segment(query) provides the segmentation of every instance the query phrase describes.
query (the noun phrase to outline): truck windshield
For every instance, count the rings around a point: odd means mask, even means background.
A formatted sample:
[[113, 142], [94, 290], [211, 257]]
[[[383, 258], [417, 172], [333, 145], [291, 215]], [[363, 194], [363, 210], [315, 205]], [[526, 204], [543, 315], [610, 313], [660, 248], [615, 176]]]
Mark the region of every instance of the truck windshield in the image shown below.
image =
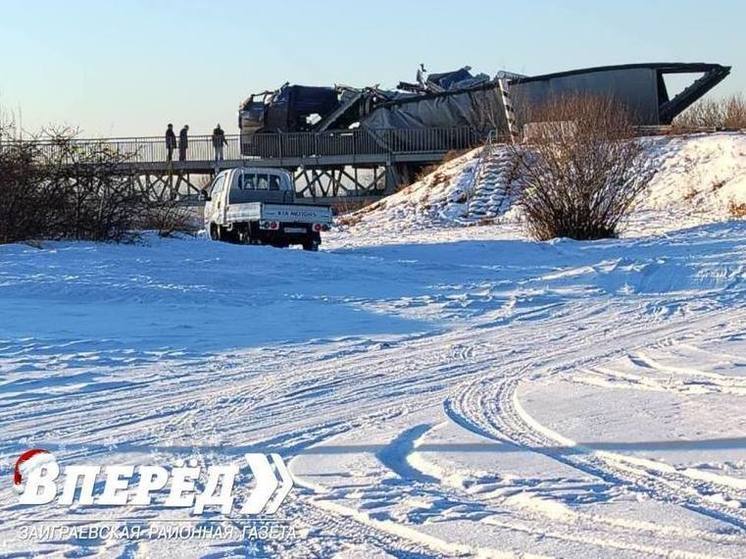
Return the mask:
[[217, 198], [222, 190], [225, 182], [225, 175], [218, 176], [213, 184], [211, 191], [211, 196]]

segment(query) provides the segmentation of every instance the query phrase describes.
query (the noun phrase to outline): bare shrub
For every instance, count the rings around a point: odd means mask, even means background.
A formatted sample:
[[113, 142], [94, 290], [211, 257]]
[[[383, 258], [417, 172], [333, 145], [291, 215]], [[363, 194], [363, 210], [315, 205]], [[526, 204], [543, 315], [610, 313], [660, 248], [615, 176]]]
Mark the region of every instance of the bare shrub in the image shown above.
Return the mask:
[[424, 166], [418, 170], [415, 174], [415, 181], [418, 182], [424, 180], [428, 176], [438, 170], [441, 164], [430, 164]]
[[106, 241], [129, 241], [136, 237], [136, 225], [147, 205], [147, 193], [139, 189], [132, 177], [123, 172], [122, 166], [131, 156], [114, 150], [104, 142], [80, 144], [76, 142], [73, 130], [52, 131], [36, 163], [42, 171], [42, 182], [53, 187], [54, 191], [64, 192], [64, 201], [55, 211], [57, 219], [54, 230], [48, 231], [46, 236], [83, 240]]
[[674, 128], [684, 129], [691, 128], [746, 129], [746, 101], [741, 94], [736, 94], [722, 99], [707, 99], [699, 101], [676, 118], [673, 123]]
[[362, 220], [362, 216], [358, 213], [352, 213], [338, 216], [336, 220], [336, 224], [340, 226], [344, 226], [351, 227], [357, 225]]
[[350, 215], [354, 213], [362, 213], [362, 210], [368, 207], [372, 204], [376, 202], [366, 197], [349, 196], [347, 197], [343, 197], [333, 204], [332, 210], [336, 216], [343, 216]]
[[729, 205], [729, 213], [731, 217], [741, 219], [746, 218], [746, 203], [742, 203], [738, 204], [732, 200]]
[[640, 164], [644, 154], [642, 145], [634, 139], [635, 133], [631, 116], [623, 106], [611, 98], [598, 97], [569, 96], [555, 99], [544, 106], [531, 110], [530, 121], [539, 124], [532, 127], [530, 140], [522, 146], [513, 147], [517, 171], [523, 186], [518, 197], [518, 202], [524, 213], [529, 234], [540, 241], [558, 237], [568, 237], [581, 240], [616, 237], [621, 220], [629, 213], [635, 200], [646, 187], [652, 177], [653, 171], [641, 171]]
[[439, 171], [434, 174], [432, 179], [431, 186], [437, 186], [441, 184], [447, 183], [449, 181], [449, 177], [441, 171]]
[[150, 203], [147, 193], [138, 189], [133, 179], [122, 171], [122, 165], [130, 156], [112, 150], [106, 143], [76, 143], [74, 131], [67, 129], [49, 132], [45, 136], [22, 141], [12, 134], [12, 127], [5, 126], [0, 129], [0, 244], [36, 239], [71, 239], [105, 241], [130, 241], [137, 236], [136, 227]]
[[43, 171], [37, 164], [40, 155], [37, 143], [16, 141], [13, 122], [1, 122], [0, 127], [0, 243], [9, 243], [28, 239], [41, 237], [44, 230], [49, 227], [54, 227], [57, 221], [56, 210], [64, 204], [65, 194], [56, 185], [44, 180]]
[[148, 202], [144, 207], [142, 221], [139, 225], [141, 229], [156, 231], [160, 237], [169, 237], [177, 233], [193, 234], [198, 228], [196, 225], [197, 219], [193, 210], [189, 207], [175, 200], [167, 199], [169, 200], [153, 200]]

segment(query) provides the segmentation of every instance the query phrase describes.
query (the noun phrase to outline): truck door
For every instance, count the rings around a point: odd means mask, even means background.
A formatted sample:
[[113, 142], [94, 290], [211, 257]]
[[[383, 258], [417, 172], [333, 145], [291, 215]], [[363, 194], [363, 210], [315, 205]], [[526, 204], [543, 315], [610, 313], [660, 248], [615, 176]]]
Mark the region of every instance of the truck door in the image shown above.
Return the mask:
[[226, 204], [226, 198], [224, 195], [226, 174], [221, 174], [215, 179], [211, 193], [211, 213], [210, 220], [215, 223], [222, 224], [225, 222]]

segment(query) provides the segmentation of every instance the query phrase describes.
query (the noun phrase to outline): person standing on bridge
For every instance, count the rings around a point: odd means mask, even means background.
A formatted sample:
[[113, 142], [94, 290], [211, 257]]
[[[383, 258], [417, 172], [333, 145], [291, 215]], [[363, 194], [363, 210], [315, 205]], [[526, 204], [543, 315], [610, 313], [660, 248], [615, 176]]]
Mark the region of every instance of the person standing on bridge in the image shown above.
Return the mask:
[[427, 76], [427, 70], [422, 62], [417, 70], [416, 77], [417, 82], [422, 88], [426, 88]]
[[223, 161], [224, 158], [223, 153], [223, 149], [227, 142], [224, 132], [218, 123], [216, 127], [213, 131], [212, 136], [212, 143], [214, 148], [215, 154], [215, 161]]
[[186, 154], [188, 147], [188, 134], [189, 126], [185, 125], [180, 131], [179, 138], [179, 161], [186, 161]]
[[177, 147], [177, 143], [176, 136], [173, 130], [173, 124], [169, 123], [165, 134], [165, 139], [167, 154], [167, 161], [172, 161], [173, 151]]

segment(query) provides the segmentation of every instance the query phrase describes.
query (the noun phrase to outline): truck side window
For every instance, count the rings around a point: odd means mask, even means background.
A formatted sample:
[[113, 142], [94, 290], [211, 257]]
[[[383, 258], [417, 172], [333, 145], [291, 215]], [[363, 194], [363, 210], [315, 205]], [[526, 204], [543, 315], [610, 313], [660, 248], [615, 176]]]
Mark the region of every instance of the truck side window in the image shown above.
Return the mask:
[[268, 175], [264, 174], [261, 174], [257, 175], [257, 189], [260, 190], [268, 190], [269, 186]]
[[256, 175], [252, 173], [242, 173], [239, 178], [238, 186], [239, 190], [254, 190], [256, 187]]
[[279, 191], [280, 189], [280, 177], [276, 175], [270, 175], [269, 178], [269, 190], [272, 191]]

